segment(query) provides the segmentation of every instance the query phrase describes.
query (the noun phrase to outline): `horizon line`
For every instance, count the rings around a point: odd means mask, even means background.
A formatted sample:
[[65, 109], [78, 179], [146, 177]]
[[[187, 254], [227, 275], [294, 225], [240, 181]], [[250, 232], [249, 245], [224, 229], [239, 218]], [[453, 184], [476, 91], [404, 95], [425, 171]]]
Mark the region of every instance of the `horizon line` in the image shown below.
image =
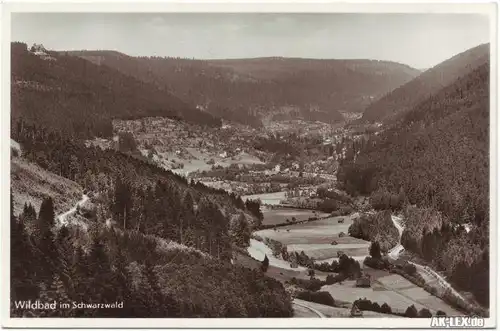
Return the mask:
[[[162, 55], [130, 55], [122, 51], [113, 49], [89, 49], [57, 50], [46, 49], [49, 51], [60, 53], [69, 52], [114, 52], [126, 56], [134, 58], [153, 58], [174, 59], [178, 59], [190, 61], [237, 61], [267, 59], [279, 59], [302, 60], [327, 61], [370, 61], [397, 64], [404, 66], [410, 69], [416, 70], [422, 73], [460, 54], [472, 49], [485, 45], [490, 45], [490, 42], [484, 42], [452, 55], [446, 59], [432, 66], [421, 68], [414, 67], [405, 63], [392, 60], [387, 60], [364, 58], [325, 58], [303, 57], [293, 57], [279, 56], [275, 55], [251, 57], [246, 58], [242, 57], [214, 58], [204, 58], [186, 57]], [[25, 41], [11, 41], [11, 43], [19, 43], [26, 44], [29, 50], [29, 43]], [[43, 45], [43, 43], [33, 43], [34, 44]]]

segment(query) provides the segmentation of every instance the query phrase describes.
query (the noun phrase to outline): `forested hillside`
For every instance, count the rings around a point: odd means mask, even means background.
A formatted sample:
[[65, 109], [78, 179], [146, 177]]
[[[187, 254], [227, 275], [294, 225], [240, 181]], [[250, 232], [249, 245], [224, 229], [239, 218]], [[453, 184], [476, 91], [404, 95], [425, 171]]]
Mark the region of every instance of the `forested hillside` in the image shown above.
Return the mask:
[[416, 78], [386, 95], [368, 106], [364, 112], [362, 120], [368, 122], [373, 122], [389, 120], [396, 115], [410, 110], [418, 104], [438, 91], [442, 88], [452, 83], [458, 78], [467, 74], [489, 61], [489, 44], [483, 44], [468, 50], [455, 56], [424, 72]]
[[11, 50], [11, 94], [12, 124], [20, 118], [27, 121], [83, 137], [112, 135], [111, 119], [116, 118], [134, 118], [146, 116], [159, 116], [172, 117], [207, 125], [220, 125], [220, 120], [207, 113], [198, 110], [158, 87], [139, 80], [106, 66], [98, 66], [86, 60], [68, 55], [51, 52], [51, 59], [44, 59], [28, 51], [26, 43], [12, 43]]
[[[26, 206], [20, 218], [14, 216], [11, 209], [11, 243], [12, 247], [11, 268], [11, 317], [114, 317], [131, 318], [135, 317], [150, 318], [195, 317], [290, 317], [292, 313], [291, 301], [280, 282], [265, 276], [259, 271], [237, 266], [178, 245], [162, 245], [163, 241], [153, 236], [148, 236], [136, 231], [124, 231], [93, 224], [87, 245], [79, 245], [83, 233], [76, 228], [55, 226], [52, 200], [48, 197], [42, 204], [38, 215], [31, 206]], [[51, 302], [68, 305], [66, 309], [26, 309], [19, 305], [24, 300]], [[31, 234], [25, 230], [26, 223], [33, 223], [34, 230]]]
[[[79, 183], [86, 189], [99, 195], [105, 208], [99, 216], [105, 219], [110, 217], [125, 229], [139, 229], [146, 233], [160, 235], [165, 238], [184, 243], [188, 242], [209, 253], [222, 256], [230, 255], [230, 240], [227, 236], [231, 215], [254, 214], [249, 220], [249, 225], [257, 225], [261, 217], [258, 206], [254, 206], [251, 201], [245, 203], [238, 197], [227, 192], [206, 187], [199, 183], [188, 182], [185, 178], [139, 159], [113, 150], [104, 151], [97, 147], [87, 148], [82, 142], [69, 139], [68, 137], [42, 128], [19, 121], [12, 131], [12, 135], [23, 147], [23, 154], [26, 159], [39, 165], [46, 170]], [[199, 225], [206, 220], [207, 224]]]
[[263, 117], [298, 118], [328, 122], [337, 122], [343, 119], [339, 111], [359, 112], [367, 106], [371, 100], [378, 98], [415, 77], [420, 72], [407, 66], [390, 62], [363, 60], [324, 60], [281, 58], [268, 58], [229, 60], [194, 60], [156, 57], [131, 57], [117, 52], [103, 51], [80, 51], [68, 53], [81, 57], [98, 64], [109, 66], [146, 82], [152, 83], [171, 92], [183, 100], [197, 104], [211, 113], [224, 118], [255, 126], [260, 125], [260, 121]]
[[[27, 316], [107, 317], [286, 317], [292, 314], [290, 298], [280, 283], [265, 276], [259, 271], [253, 271], [230, 264], [233, 245], [248, 246], [251, 227], [258, 225], [262, 217], [258, 204], [251, 201], [243, 202], [239, 197], [195, 183], [136, 158], [111, 150], [104, 151], [98, 148], [86, 148], [81, 141], [20, 120], [13, 128], [12, 137], [22, 145], [24, 158], [47, 170], [77, 182], [90, 194], [95, 208], [86, 216], [91, 228], [86, 232], [72, 226], [58, 227], [52, 197], [46, 196], [38, 212], [30, 205], [25, 205], [23, 212], [17, 217], [11, 211], [12, 251], [12, 301], [42, 298], [46, 301], [101, 303], [125, 302], [125, 309], [80, 309], [31, 311]], [[13, 316], [26, 315], [28, 311], [11, 306]]]
[[[349, 152], [350, 157], [340, 164], [339, 181], [351, 194], [370, 194], [387, 200], [387, 205], [396, 206], [393, 200], [401, 199], [404, 204], [416, 205], [416, 207], [406, 207], [405, 214], [406, 226], [402, 242], [405, 247], [437, 265], [461, 288], [473, 292], [481, 303], [488, 304], [489, 181], [489, 63], [485, 63], [417, 105], [390, 128], [371, 138], [356, 151]], [[464, 223], [472, 223], [472, 230], [468, 233], [455, 226]]]

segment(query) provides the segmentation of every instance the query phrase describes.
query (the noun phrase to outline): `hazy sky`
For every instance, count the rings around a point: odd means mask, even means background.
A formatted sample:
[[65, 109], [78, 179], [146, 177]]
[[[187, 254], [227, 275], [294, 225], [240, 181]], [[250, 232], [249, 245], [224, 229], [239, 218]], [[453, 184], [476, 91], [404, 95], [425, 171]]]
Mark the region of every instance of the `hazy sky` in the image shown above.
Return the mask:
[[486, 16], [466, 14], [193, 14], [161, 14], [156, 13], [148, 14], [40, 13], [14, 13], [12, 17], [12, 40], [33, 43], [42, 43], [47, 49], [60, 50], [103, 49], [120, 51], [129, 55], [150, 55], [213, 59], [218, 58], [243, 58], [269, 56], [316, 58], [368, 59], [388, 60], [404, 63], [416, 68], [428, 68], [464, 50], [489, 41], [489, 22]]

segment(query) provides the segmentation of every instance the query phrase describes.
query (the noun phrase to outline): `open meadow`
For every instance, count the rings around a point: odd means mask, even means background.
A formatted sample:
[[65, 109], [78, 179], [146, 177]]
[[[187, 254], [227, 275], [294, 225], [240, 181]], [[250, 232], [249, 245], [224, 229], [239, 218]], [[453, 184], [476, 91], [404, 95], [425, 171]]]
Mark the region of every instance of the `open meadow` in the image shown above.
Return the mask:
[[270, 225], [286, 223], [289, 219], [291, 222], [294, 217], [296, 221], [305, 221], [312, 217], [316, 217], [321, 218], [329, 215], [326, 213], [320, 212], [316, 212], [312, 210], [303, 209], [285, 208], [274, 208], [262, 207], [261, 209], [264, 216], [263, 225]]
[[[270, 238], [278, 241], [287, 246], [288, 251], [303, 252], [309, 256], [314, 258], [319, 262], [326, 260], [331, 261], [337, 259], [337, 252], [343, 252], [352, 257], [358, 259], [363, 260], [368, 253], [370, 243], [366, 241], [348, 236], [347, 234], [349, 226], [352, 222], [353, 216], [346, 216], [344, 217], [333, 217], [305, 223], [280, 227], [276, 229], [266, 229], [255, 232], [255, 234], [262, 238]], [[335, 240], [336, 244], [331, 245]], [[343, 223], [338, 222], [343, 219]], [[346, 236], [341, 236], [342, 232]]]
[[[300, 304], [314, 309], [322, 313], [327, 317], [350, 317], [350, 308], [345, 308], [333, 307], [313, 302], [298, 299], [294, 299], [294, 303]], [[294, 305], [294, 312], [298, 314], [294, 317], [318, 317], [308, 309], [298, 305]], [[363, 311], [363, 317], [366, 318], [374, 317], [383, 318], [393, 318], [397, 316], [387, 314], [379, 313], [370, 311]]]
[[[449, 316], [457, 316], [462, 314], [440, 299], [432, 295], [401, 276], [396, 274], [390, 274], [387, 272], [385, 276], [380, 277], [373, 280], [371, 288], [366, 288], [356, 287], [356, 282], [351, 280], [322, 287], [321, 291], [328, 291], [335, 299], [349, 302], [353, 302], [358, 299], [363, 298], [376, 302], [380, 305], [386, 303], [391, 307], [393, 312], [397, 312], [404, 313], [409, 306], [413, 305], [419, 310], [423, 308], [427, 308], [434, 314], [439, 310], [443, 311]], [[370, 274], [370, 269], [365, 267], [364, 272]]]

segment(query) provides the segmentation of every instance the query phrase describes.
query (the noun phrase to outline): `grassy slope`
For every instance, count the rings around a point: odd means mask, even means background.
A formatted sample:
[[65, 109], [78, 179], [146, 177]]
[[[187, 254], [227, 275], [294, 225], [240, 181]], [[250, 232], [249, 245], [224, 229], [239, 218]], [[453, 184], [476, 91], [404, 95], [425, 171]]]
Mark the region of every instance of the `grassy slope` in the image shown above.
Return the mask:
[[[308, 306], [317, 310], [323, 314], [328, 317], [350, 317], [350, 313], [351, 309], [345, 308], [341, 308], [333, 307], [313, 302], [306, 301], [298, 299], [294, 299], [295, 302], [302, 303]], [[363, 311], [363, 317], [391, 318], [397, 317], [389, 314], [385, 314], [369, 311]], [[300, 309], [300, 315], [296, 317], [317, 317], [316, 315], [306, 309]], [[294, 308], [296, 311], [298, 307], [294, 306]]]
[[81, 198], [83, 190], [81, 186], [72, 181], [47, 171], [36, 165], [18, 157], [11, 158], [11, 186], [13, 193], [15, 215], [21, 212], [25, 202], [30, 202], [38, 211], [44, 197], [50, 196], [53, 198], [55, 207], [57, 213], [71, 209], [77, 201]]

